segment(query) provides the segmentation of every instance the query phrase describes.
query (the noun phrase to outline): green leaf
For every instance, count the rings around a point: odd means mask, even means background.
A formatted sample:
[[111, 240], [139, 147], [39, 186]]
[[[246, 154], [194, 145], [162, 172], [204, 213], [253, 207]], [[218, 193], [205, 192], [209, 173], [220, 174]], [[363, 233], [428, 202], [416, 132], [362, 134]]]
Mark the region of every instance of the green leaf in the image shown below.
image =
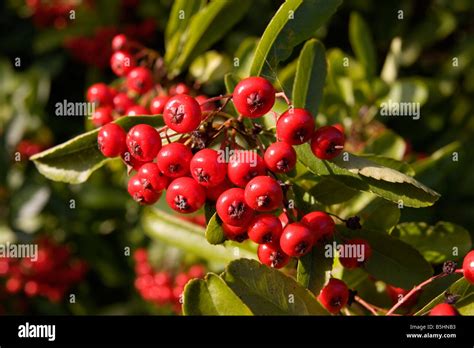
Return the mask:
[[[64, 143], [37, 154], [31, 158], [35, 164], [39, 172], [46, 177], [51, 180], [64, 182], [72, 184], [78, 184], [86, 181], [92, 173], [105, 163], [110, 159], [104, 157], [97, 147], [97, 135], [100, 129], [96, 129], [80, 135]], [[153, 126], [158, 127], [163, 125], [162, 117], [140, 116], [125, 116], [113, 122], [120, 125], [127, 131], [135, 125], [145, 123]]]
[[415, 162], [412, 166], [415, 171], [417, 176], [423, 175], [427, 174], [428, 176], [431, 174], [435, 174], [439, 169], [438, 165], [444, 160], [449, 158], [453, 156], [453, 153], [459, 151], [461, 147], [461, 142], [455, 141], [439, 149], [426, 158]]
[[[239, 82], [239, 79], [235, 74], [229, 73], [225, 75], [224, 80], [227, 92], [230, 93], [232, 93], [236, 86]], [[230, 103], [232, 106], [234, 113], [237, 114], [237, 111], [233, 103]]]
[[152, 238], [160, 240], [171, 245], [220, 265], [223, 265], [239, 257], [254, 258], [256, 254], [242, 248], [238, 248], [238, 253], [233, 249], [237, 247], [232, 244], [220, 245], [210, 245], [204, 237], [205, 229], [195, 224], [190, 223], [170, 214], [152, 208], [144, 209], [141, 222], [145, 232]]
[[329, 177], [322, 177], [320, 181], [309, 190], [309, 193], [319, 202], [325, 205], [331, 205], [345, 202], [350, 199], [354, 197], [359, 192], [351, 188], [340, 182]]
[[345, 238], [362, 238], [368, 241], [372, 249], [372, 255], [367, 261], [364, 268], [367, 272], [377, 279], [388, 283], [397, 287], [408, 289], [418, 284], [427, 279], [432, 275], [433, 271], [430, 265], [417, 250], [404, 242], [386, 234], [364, 228], [360, 230], [350, 230], [341, 225], [337, 225], [337, 229]]
[[316, 117], [320, 105], [323, 97], [323, 90], [325, 82], [327, 70], [327, 65], [324, 45], [315, 39], [311, 39], [306, 42], [299, 56], [293, 88], [292, 101], [295, 108], [306, 108]]
[[352, 13], [350, 17], [349, 26], [349, 36], [350, 42], [356, 57], [363, 66], [367, 76], [370, 80], [375, 74], [376, 68], [376, 53], [371, 33], [367, 24], [358, 13]]
[[274, 70], [279, 62], [284, 61], [290, 57], [294, 47], [311, 37], [318, 28], [335, 12], [337, 8], [342, 2], [341, 0], [287, 0], [281, 6], [268, 25], [257, 47], [255, 55], [250, 72], [252, 76], [267, 75]]
[[[429, 93], [428, 86], [422, 80], [413, 78], [409, 78], [396, 81], [392, 86], [387, 96], [380, 102], [380, 114], [384, 116], [384, 111], [390, 111], [392, 115], [396, 115], [398, 113], [402, 113], [400, 109], [404, 103], [419, 103], [421, 107], [427, 101]], [[419, 119], [420, 115], [414, 115], [414, 114], [409, 116], [414, 120]], [[388, 115], [384, 117], [392, 117]], [[389, 108], [391, 104], [392, 108]], [[405, 115], [408, 112], [404, 112]], [[402, 116], [405, 117], [410, 117], [408, 116]]]
[[221, 244], [226, 240], [226, 237], [223, 230], [222, 226], [222, 222], [218, 216], [217, 217], [217, 213], [214, 213], [214, 214], [209, 221], [206, 228], [205, 235], [206, 238], [209, 243], [214, 245]]
[[183, 314], [186, 315], [252, 315], [252, 312], [226, 284], [219, 276], [213, 273], [208, 273], [204, 280], [200, 279], [194, 279], [187, 284], [184, 291]]
[[226, 73], [232, 69], [232, 65], [230, 59], [226, 56], [216, 51], [208, 51], [203, 54], [197, 57], [191, 64], [189, 70], [190, 75], [200, 84], [208, 83], [217, 81], [221, 81]]
[[415, 175], [415, 171], [411, 166], [411, 165], [405, 162], [396, 160], [391, 158], [375, 155], [369, 155], [361, 154], [363, 155], [359, 155], [359, 157], [364, 158], [382, 166], [390, 168], [403, 173], [409, 176], [413, 176]]
[[360, 214], [364, 220], [363, 227], [366, 228], [379, 231], [388, 231], [395, 226], [398, 222], [400, 218], [401, 214], [400, 210], [397, 205], [391, 202], [378, 198], [371, 202]]
[[299, 284], [292, 278], [288, 277], [278, 270], [270, 268], [253, 260], [240, 259], [232, 262], [228, 265], [224, 273], [223, 278], [228, 285], [249, 308], [256, 315], [326, 315], [328, 314], [311, 293]]
[[258, 38], [252, 37], [247, 37], [242, 41], [234, 55], [234, 59], [237, 58], [239, 59], [239, 65], [235, 69], [234, 73], [238, 75], [239, 77], [244, 78], [249, 76], [251, 64], [252, 63], [255, 52], [258, 42]]
[[314, 247], [312, 251], [299, 259], [297, 269], [297, 281], [316, 295], [318, 295], [325, 283], [326, 279], [326, 272], [331, 271], [333, 263], [333, 257], [325, 257], [325, 248], [322, 247], [318, 248]]
[[169, 70], [169, 77], [171, 78], [182, 72], [190, 63], [195, 57], [204, 52], [221, 38], [242, 18], [249, 8], [251, 4], [251, 0], [213, 0], [196, 14], [191, 18], [186, 30], [182, 35], [181, 41], [182, 47], [175, 51], [170, 53], [166, 52], [165, 57], [165, 61]]
[[364, 152], [378, 154], [376, 155], [392, 158], [398, 160], [402, 159], [405, 153], [406, 147], [406, 143], [402, 137], [390, 130], [385, 130], [381, 135], [373, 139], [367, 146], [364, 150]]
[[439, 194], [419, 182], [413, 178], [390, 168], [384, 167], [366, 159], [351, 154], [345, 153], [331, 161], [320, 160], [314, 156], [308, 144], [304, 144], [295, 148], [298, 155], [298, 160], [308, 168], [311, 172], [322, 177], [329, 176], [333, 179], [337, 180], [350, 187], [358, 190], [373, 193], [383, 198], [397, 203], [401, 201], [405, 206], [414, 207], [423, 207], [432, 205], [439, 197]]
[[[391, 234], [392, 235], [409, 244], [415, 248], [424, 256], [427, 261], [437, 264], [450, 260], [461, 258], [468, 253], [472, 246], [472, 244], [469, 232], [461, 226], [447, 222], [438, 222], [435, 226], [430, 226], [423, 222], [400, 223]], [[455, 249], [458, 256], [452, 256]]]

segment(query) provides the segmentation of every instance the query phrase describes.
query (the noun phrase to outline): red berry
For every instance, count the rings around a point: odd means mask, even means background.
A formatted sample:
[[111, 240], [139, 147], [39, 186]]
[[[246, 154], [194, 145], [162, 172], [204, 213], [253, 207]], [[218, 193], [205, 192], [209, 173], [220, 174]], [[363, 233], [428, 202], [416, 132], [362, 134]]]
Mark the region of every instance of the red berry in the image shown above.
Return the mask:
[[112, 108], [113, 107], [108, 106], [104, 106], [96, 109], [94, 113], [92, 115], [92, 122], [94, 126], [99, 127], [104, 125], [113, 121]]
[[277, 173], [285, 173], [291, 171], [295, 167], [296, 163], [296, 152], [291, 145], [285, 142], [275, 142], [268, 147], [265, 152], [264, 156], [264, 160], [267, 167], [270, 170]]
[[367, 241], [363, 239], [351, 239], [345, 243], [342, 250], [347, 254], [340, 255], [339, 258], [340, 263], [346, 268], [351, 269], [363, 266], [371, 256], [372, 252], [371, 248]]
[[102, 126], [98, 133], [98, 147], [104, 156], [109, 157], [115, 157], [121, 155], [126, 149], [126, 134], [122, 127], [114, 123], [109, 123], [103, 126]]
[[113, 51], [117, 51], [121, 50], [126, 49], [128, 44], [128, 40], [126, 36], [123, 34], [117, 34], [112, 40], [112, 49]]
[[339, 155], [342, 151], [344, 146], [345, 140], [344, 134], [336, 128], [332, 126], [325, 126], [317, 129], [313, 136], [311, 140], [311, 148], [314, 155], [320, 159], [324, 159], [326, 160], [331, 159]]
[[[403, 299], [404, 295], [405, 297], [409, 292], [409, 290], [407, 290], [389, 285], [387, 283], [386, 290], [386, 291], [390, 297], [394, 305], [395, 304]], [[420, 291], [418, 291], [402, 304], [401, 307], [405, 308], [409, 308], [413, 306], [417, 303], [418, 298], [420, 294]]]
[[223, 223], [222, 226], [224, 233], [229, 240], [231, 240], [239, 242], [239, 243], [244, 241], [248, 239], [247, 228], [244, 224], [244, 226], [234, 226]]
[[204, 266], [197, 264], [192, 266], [191, 266], [188, 271], [188, 275], [191, 279], [194, 278], [202, 278], [205, 274], [205, 270]]
[[185, 145], [181, 143], [171, 143], [164, 146], [160, 151], [157, 156], [157, 164], [160, 169], [166, 176], [175, 178], [176, 177], [181, 177], [185, 175], [189, 172], [189, 168], [191, 160], [193, 157], [191, 150]]
[[132, 156], [136, 158], [141, 161], [146, 161], [144, 162], [152, 161], [156, 156], [161, 148], [161, 138], [159, 133], [153, 127], [146, 124], [140, 124], [131, 128], [128, 133], [126, 141], [128, 149]]
[[87, 98], [88, 102], [93, 103], [94, 103], [99, 106], [104, 106], [113, 104], [112, 103], [112, 96], [109, 89], [107, 85], [103, 83], [97, 83], [91, 86], [90, 86], [87, 92]]
[[165, 106], [163, 113], [163, 118], [167, 126], [178, 133], [187, 133], [196, 129], [199, 125], [201, 121], [201, 110], [199, 105], [195, 99], [191, 96], [182, 94], [183, 95], [177, 95], [169, 99]]
[[148, 254], [147, 250], [143, 248], [139, 248], [134, 252], [133, 257], [136, 263], [143, 263], [147, 262], [148, 258]]
[[162, 191], [167, 187], [168, 183], [168, 179], [159, 169], [157, 164], [153, 163], [147, 163], [139, 168], [138, 175], [144, 188], [147, 189], [151, 189], [157, 191]]
[[189, 88], [186, 84], [182, 83], [178, 83], [178, 84], [171, 86], [169, 90], [169, 94], [172, 96], [184, 94], [188, 94], [190, 93], [190, 89]]
[[132, 90], [140, 94], [143, 94], [149, 91], [153, 86], [153, 79], [151, 71], [147, 68], [143, 67], [136, 67], [128, 73], [126, 80], [127, 87]]
[[209, 187], [206, 188], [206, 198], [211, 201], [216, 201], [223, 192], [231, 188], [232, 186], [230, 182], [226, 179], [219, 184], [215, 186]]
[[315, 211], [307, 214], [302, 218], [301, 222], [306, 225], [307, 225], [310, 230], [313, 234], [315, 238], [315, 243], [323, 239], [329, 238], [334, 234], [335, 228], [335, 224], [333, 219], [327, 214], [323, 212], [319, 211]]
[[244, 194], [244, 190], [240, 188], [231, 188], [222, 193], [219, 197], [216, 203], [216, 210], [218, 215], [224, 223], [234, 226], [246, 226], [251, 220], [255, 212], [249, 207], [245, 201]]
[[302, 144], [310, 140], [313, 134], [315, 126], [314, 118], [308, 110], [300, 108], [296, 108], [288, 110], [280, 116], [277, 122], [276, 127], [277, 138], [281, 141], [285, 142], [291, 145], [297, 145]]
[[169, 206], [173, 209], [181, 213], [191, 213], [202, 207], [205, 201], [205, 191], [196, 181], [188, 177], [183, 177], [174, 179], [168, 187], [166, 195], [166, 199]]
[[216, 106], [214, 102], [207, 102], [207, 101], [209, 98], [205, 95], [199, 95], [195, 97], [196, 101], [199, 103], [202, 113], [207, 112], [214, 111], [216, 108]]
[[127, 110], [134, 105], [134, 101], [130, 98], [129, 98], [127, 94], [123, 93], [119, 93], [113, 98], [113, 102], [114, 108], [120, 115], [124, 115]]
[[136, 65], [135, 60], [131, 54], [125, 51], [117, 51], [113, 53], [110, 59], [110, 66], [113, 72], [118, 76], [124, 76], [128, 74]]
[[244, 116], [254, 118], [262, 116], [272, 109], [275, 101], [275, 89], [269, 81], [260, 77], [249, 77], [239, 82], [233, 92], [233, 102], [238, 112]]
[[283, 230], [286, 227], [290, 221], [288, 216], [287, 213], [283, 212], [278, 216], [278, 217], [282, 225]]
[[301, 223], [297, 222], [288, 224], [284, 229], [280, 239], [280, 246], [283, 251], [290, 256], [295, 257], [299, 257], [304, 255], [309, 252], [312, 248], [314, 244], [314, 239], [313, 235], [307, 226]]
[[151, 162], [149, 161], [141, 161], [132, 156], [129, 151], [123, 151], [125, 152], [121, 153], [121, 157], [124, 163], [128, 166], [132, 168], [137, 171], [145, 164]]
[[170, 97], [168, 96], [156, 96], [151, 100], [150, 107], [151, 114], [155, 115], [163, 113], [165, 105], [169, 101]]
[[126, 115], [129, 116], [137, 116], [148, 115], [150, 114], [148, 110], [144, 107], [140, 105], [131, 105], [126, 111]]
[[144, 204], [153, 204], [159, 199], [161, 195], [161, 191], [156, 191], [152, 188], [146, 187], [149, 185], [144, 185], [139, 174], [137, 174], [130, 178], [128, 185], [128, 192], [137, 203]]
[[257, 176], [265, 175], [265, 167], [263, 159], [259, 156], [256, 152], [247, 150], [238, 150], [229, 158], [229, 162], [227, 168], [227, 173], [230, 181], [235, 185], [241, 187], [245, 187], [250, 180]]
[[349, 297], [349, 291], [347, 285], [342, 281], [338, 279], [331, 278], [328, 283], [321, 291], [318, 297], [318, 299], [321, 303], [330, 313], [334, 314], [339, 312], [341, 308], [347, 304]]
[[281, 222], [276, 216], [268, 214], [262, 214], [254, 217], [250, 224], [248, 228], [248, 234], [250, 239], [256, 243], [259, 244], [275, 243], [278, 244], [283, 231]]
[[221, 155], [216, 150], [210, 149], [203, 149], [196, 153], [193, 157], [190, 163], [190, 170], [193, 177], [199, 184], [206, 187], [215, 186], [224, 181], [226, 174], [227, 165]]
[[430, 312], [429, 311], [429, 316], [457, 316], [460, 314], [459, 313], [455, 307], [450, 304], [446, 303], [440, 303], [432, 308]]
[[279, 269], [283, 267], [289, 263], [290, 257], [282, 251], [278, 245], [272, 244], [260, 244], [258, 248], [258, 257], [261, 263], [273, 268]]
[[472, 284], [474, 284], [474, 250], [471, 250], [464, 258], [463, 265], [463, 269], [464, 277]]
[[273, 178], [266, 176], [257, 176], [248, 182], [245, 188], [245, 199], [247, 204], [254, 210], [264, 212], [275, 210], [281, 206], [283, 201], [283, 193], [280, 184]]

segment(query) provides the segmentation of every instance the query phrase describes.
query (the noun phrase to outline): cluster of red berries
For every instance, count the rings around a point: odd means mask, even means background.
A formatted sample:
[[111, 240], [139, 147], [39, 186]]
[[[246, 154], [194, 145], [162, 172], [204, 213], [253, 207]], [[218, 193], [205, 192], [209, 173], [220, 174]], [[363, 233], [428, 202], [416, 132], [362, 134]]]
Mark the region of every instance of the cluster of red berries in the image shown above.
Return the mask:
[[45, 146], [44, 145], [32, 140], [26, 139], [24, 139], [18, 143], [17, 148], [16, 146], [16, 151], [20, 153], [21, 157], [22, 160], [27, 159], [36, 154], [44, 150]]
[[43, 296], [54, 302], [59, 302], [73, 286], [79, 283], [83, 278], [87, 268], [85, 263], [81, 260], [71, 257], [71, 253], [68, 247], [63, 245], [58, 245], [49, 239], [42, 239], [37, 242], [38, 246], [38, 252], [37, 259], [25, 258], [20, 259], [12, 258], [0, 259], [0, 276], [6, 278], [5, 287], [6, 292], [13, 294], [23, 293], [28, 297]]
[[32, 14], [32, 18], [34, 25], [41, 28], [53, 26], [57, 29], [62, 29], [67, 26], [69, 13], [76, 8], [76, 2], [71, 0], [54, 0], [50, 1], [34, 0], [26, 0], [25, 3]]
[[176, 313], [181, 313], [182, 297], [184, 287], [191, 279], [198, 278], [203, 278], [205, 273], [205, 268], [201, 265], [193, 265], [187, 271], [176, 274], [165, 270], [155, 271], [148, 260], [148, 252], [144, 249], [139, 249], [134, 253], [135, 265], [135, 272], [137, 276], [135, 282], [135, 286], [145, 301], [149, 301], [160, 307], [170, 305]]

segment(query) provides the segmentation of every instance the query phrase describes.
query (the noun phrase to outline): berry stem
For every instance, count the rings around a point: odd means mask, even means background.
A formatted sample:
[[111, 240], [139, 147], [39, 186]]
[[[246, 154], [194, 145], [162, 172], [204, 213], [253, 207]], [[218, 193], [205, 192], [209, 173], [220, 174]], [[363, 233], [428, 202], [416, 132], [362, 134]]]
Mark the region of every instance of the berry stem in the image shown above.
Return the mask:
[[284, 99], [288, 106], [291, 106], [292, 104], [288, 97], [287, 96], [284, 91], [280, 92], [279, 92], [275, 94], [275, 97], [282, 98]]
[[377, 316], [379, 315], [377, 311], [378, 308], [375, 306], [367, 302], [357, 295], [354, 297], [355, 301], [368, 310], [374, 315]]
[[217, 101], [224, 99], [226, 99], [228, 100], [232, 98], [232, 94], [222, 95], [221, 93], [221, 95], [214, 97], [209, 98], [204, 101], [201, 103], [199, 104], [201, 105], [208, 104], [206, 103]]

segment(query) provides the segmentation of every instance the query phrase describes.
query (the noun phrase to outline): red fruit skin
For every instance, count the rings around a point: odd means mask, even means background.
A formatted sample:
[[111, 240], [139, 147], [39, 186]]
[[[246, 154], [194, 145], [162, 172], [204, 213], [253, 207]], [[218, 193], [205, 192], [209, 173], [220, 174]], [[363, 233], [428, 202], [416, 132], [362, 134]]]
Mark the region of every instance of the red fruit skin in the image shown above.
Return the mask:
[[282, 234], [283, 230], [281, 222], [276, 216], [269, 214], [262, 214], [254, 217], [250, 224], [248, 228], [248, 232], [249, 238], [253, 241], [258, 244], [267, 244], [271, 243], [274, 244], [279, 245], [280, 238]]
[[280, 269], [287, 265], [290, 259], [290, 257], [282, 251], [278, 245], [272, 244], [260, 244], [258, 248], [257, 254], [259, 259], [261, 263], [273, 268]]
[[295, 167], [297, 158], [296, 152], [292, 146], [284, 142], [275, 142], [269, 146], [265, 152], [264, 157], [265, 164], [267, 168], [273, 172], [278, 173], [286, 173], [290, 171]]
[[333, 236], [335, 229], [335, 224], [332, 218], [327, 214], [323, 212], [319, 211], [315, 211], [307, 214], [302, 218], [301, 222], [306, 225], [307, 225], [310, 230], [313, 234], [315, 239], [315, 243], [319, 242], [320, 240], [327, 239]]
[[125, 51], [117, 51], [112, 54], [110, 61], [110, 66], [113, 72], [119, 77], [127, 75], [136, 65], [135, 60], [131, 54]]
[[[389, 295], [391, 299], [393, 304], [395, 304], [399, 301], [403, 299], [403, 297], [407, 295], [409, 292], [409, 290], [407, 290], [389, 285], [390, 284], [387, 284], [386, 289], [387, 294]], [[419, 296], [421, 292], [417, 292], [401, 305], [402, 308], [410, 308], [414, 306], [417, 302]]]
[[331, 278], [328, 283], [321, 291], [318, 297], [318, 299], [321, 303], [330, 313], [335, 314], [339, 312], [341, 308], [347, 304], [349, 297], [349, 291], [347, 285], [342, 281], [338, 279]]
[[146, 163], [139, 168], [138, 175], [142, 183], [143, 187], [147, 188], [148, 187], [156, 191], [161, 191], [165, 189], [168, 185], [169, 181], [168, 177], [163, 174], [155, 163]]
[[126, 151], [122, 152], [120, 156], [121, 156], [123, 162], [128, 166], [137, 171], [145, 164], [150, 162], [141, 161], [132, 156], [128, 150], [124, 150]]
[[188, 177], [180, 177], [182, 178], [177, 178], [172, 181], [167, 188], [166, 199], [169, 206], [176, 211], [185, 214], [194, 212], [203, 206], [205, 201], [205, 191], [196, 181]]
[[274, 104], [275, 100], [275, 89], [269, 81], [260, 77], [249, 77], [239, 82], [233, 92], [233, 101], [236, 108], [239, 113], [246, 117], [255, 118], [260, 117], [270, 111]]
[[474, 250], [471, 250], [465, 257], [463, 263], [463, 269], [464, 277], [472, 284], [474, 284]]
[[363, 266], [372, 255], [372, 250], [370, 246], [366, 240], [362, 239], [352, 239], [343, 244], [354, 246], [357, 248], [361, 248], [363, 255], [363, 260], [359, 262], [357, 255], [351, 256], [350, 257], [346, 256], [339, 256], [339, 261], [345, 268], [352, 269]]
[[175, 178], [177, 177], [181, 177], [189, 173], [189, 169], [190, 165], [193, 155], [190, 149], [185, 145], [181, 143], [171, 143], [162, 147], [160, 151], [157, 156], [157, 163], [162, 173], [169, 177]]
[[221, 155], [216, 150], [210, 149], [203, 149], [196, 153], [193, 157], [190, 163], [190, 172], [194, 179], [201, 185], [205, 187], [210, 187], [215, 186], [225, 181], [227, 165]]
[[282, 206], [283, 200], [283, 193], [280, 184], [273, 178], [266, 176], [257, 176], [248, 182], [245, 188], [245, 199], [247, 204], [253, 209], [260, 212], [267, 212], [272, 211]]
[[331, 126], [325, 126], [317, 129], [313, 136], [311, 140], [311, 148], [314, 155], [319, 159], [328, 160], [336, 157], [342, 152], [343, 148], [335, 148], [335, 146], [344, 146], [345, 140], [344, 134], [336, 128]]
[[98, 146], [103, 155], [107, 157], [115, 157], [119, 155], [126, 150], [126, 134], [122, 127], [114, 123], [109, 123], [101, 127], [98, 134]]
[[459, 313], [455, 307], [447, 303], [441, 303], [431, 308], [433, 309], [429, 312], [429, 316], [457, 316], [460, 314]]
[[96, 109], [94, 113], [92, 115], [92, 122], [95, 127], [99, 127], [104, 125], [113, 121], [112, 108], [113, 107], [108, 106], [104, 106]]
[[280, 240], [280, 246], [283, 251], [288, 255], [292, 257], [300, 257], [308, 253], [312, 248], [314, 244], [314, 239], [313, 235], [306, 225], [298, 222], [288, 224], [283, 230]]
[[199, 103], [202, 113], [206, 112], [210, 112], [216, 110], [216, 106], [214, 102], [208, 102], [206, 101], [210, 98], [205, 95], [199, 95], [195, 97], [196, 101]]
[[143, 94], [149, 91], [153, 86], [153, 77], [151, 71], [147, 68], [139, 66], [141, 67], [136, 67], [131, 70], [127, 73], [126, 82], [127, 88], [140, 94]]
[[126, 141], [128, 150], [132, 156], [139, 160], [145, 162], [152, 161], [156, 156], [160, 150], [162, 145], [161, 138], [159, 134], [153, 127], [146, 124], [140, 124], [135, 126], [130, 129], [127, 135]]
[[118, 93], [113, 99], [113, 103], [115, 111], [117, 111], [120, 115], [124, 115], [129, 108], [133, 106], [134, 106], [134, 102], [127, 94], [123, 93]]
[[113, 52], [114, 51], [118, 51], [127, 48], [128, 42], [128, 41], [127, 37], [123, 34], [117, 34], [112, 40], [112, 44], [111, 44]]
[[281, 223], [283, 229], [287, 226], [290, 221], [288, 215], [284, 212], [282, 212], [278, 217]]
[[96, 83], [89, 87], [87, 91], [87, 98], [88, 102], [93, 103], [94, 103], [99, 106], [104, 106], [113, 104], [112, 103], [112, 96], [109, 89], [107, 85], [103, 83]]
[[126, 115], [129, 116], [137, 116], [150, 115], [150, 112], [144, 107], [140, 105], [131, 105], [126, 111]]
[[215, 186], [209, 187], [206, 188], [206, 199], [210, 201], [215, 202], [223, 192], [233, 187], [227, 178], [224, 181], [219, 184]]
[[163, 113], [163, 118], [167, 126], [171, 129], [179, 133], [189, 133], [196, 129], [200, 125], [202, 115], [200, 107], [197, 101], [193, 97], [183, 94], [181, 95], [177, 95], [169, 99], [165, 106]]
[[169, 90], [169, 94], [172, 96], [186, 94], [188, 95], [191, 92], [189, 88], [186, 84], [182, 83], [178, 83], [178, 84], [171, 86]]
[[247, 228], [246, 226], [234, 226], [223, 223], [222, 226], [224, 233], [227, 238], [227, 239], [238, 242], [242, 242], [248, 239]]
[[229, 158], [229, 162], [227, 166], [227, 174], [230, 181], [235, 185], [244, 188], [250, 180], [257, 176], [265, 175], [265, 165], [263, 159], [256, 153], [252, 151], [244, 150], [238, 150]]
[[276, 126], [277, 139], [291, 145], [300, 145], [310, 140], [313, 135], [315, 126], [314, 118], [308, 110], [300, 108], [293, 108], [295, 109], [290, 109], [283, 113], [278, 119]]
[[150, 189], [145, 188], [139, 175], [137, 174], [130, 178], [128, 185], [128, 191], [132, 198], [138, 203], [144, 205], [150, 205], [155, 203], [159, 199], [161, 195], [161, 191], [157, 191]]
[[156, 96], [151, 100], [150, 107], [150, 112], [154, 115], [162, 114], [164, 110], [166, 103], [169, 101], [170, 97], [168, 96]]
[[247, 226], [249, 222], [250, 222], [254, 215], [254, 211], [245, 203], [244, 190], [240, 188], [231, 188], [222, 193], [219, 197], [216, 203], [216, 210], [218, 215], [224, 223], [234, 226]]

